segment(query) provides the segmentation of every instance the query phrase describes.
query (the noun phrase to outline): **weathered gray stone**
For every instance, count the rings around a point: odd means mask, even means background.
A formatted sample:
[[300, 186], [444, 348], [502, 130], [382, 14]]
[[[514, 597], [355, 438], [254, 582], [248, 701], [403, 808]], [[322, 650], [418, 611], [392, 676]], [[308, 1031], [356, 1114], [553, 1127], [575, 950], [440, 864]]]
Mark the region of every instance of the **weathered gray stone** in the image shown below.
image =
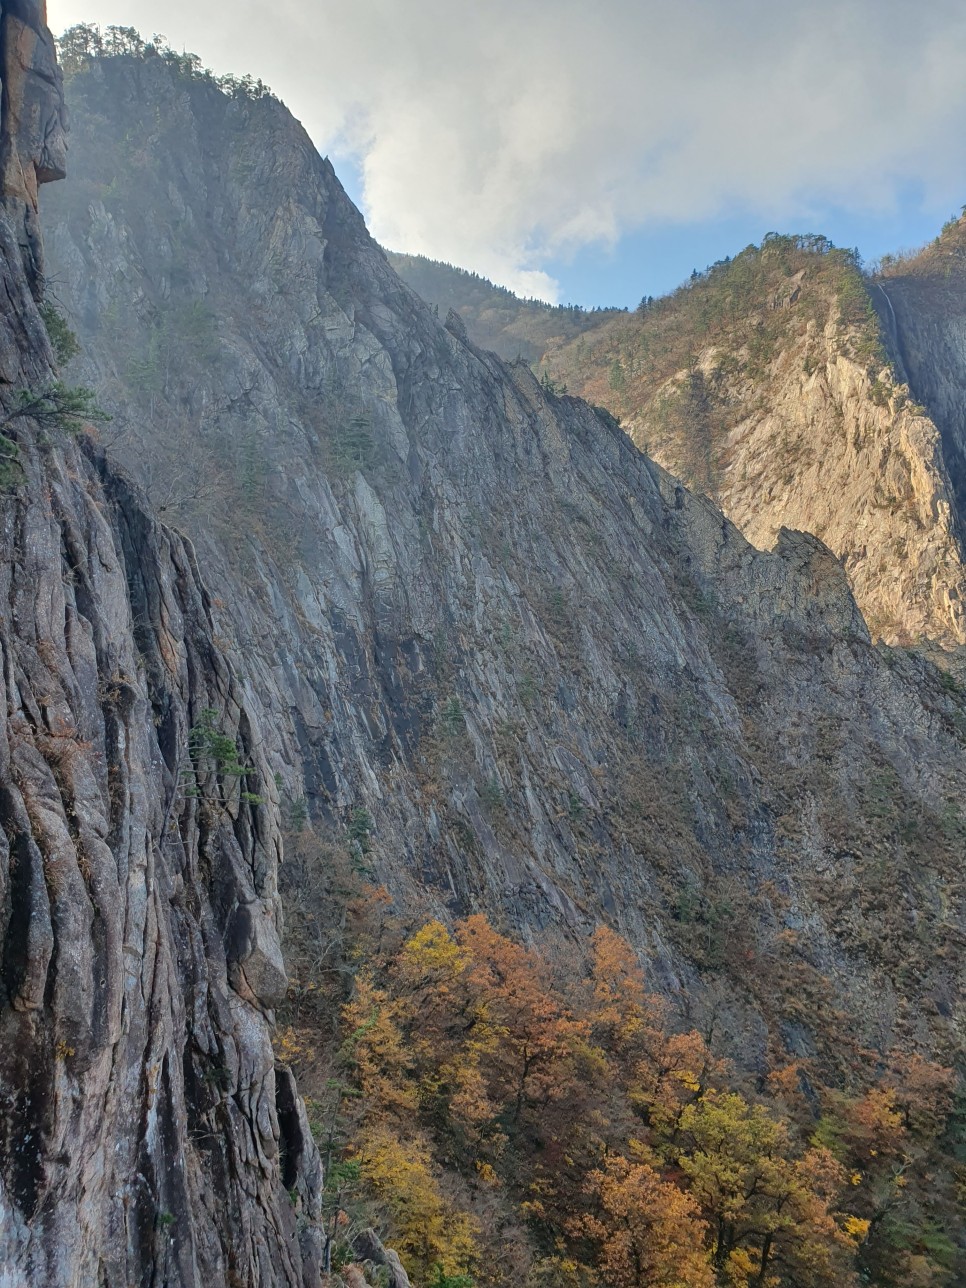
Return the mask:
[[38, 219], [38, 186], [64, 177], [66, 170], [66, 113], [53, 39], [46, 25], [46, 0], [8, 0], [0, 9], [0, 46], [3, 50], [4, 119], [0, 131], [0, 200], [7, 214], [9, 226], [17, 239], [33, 292], [39, 299], [43, 280], [43, 248]]
[[[841, 565], [816, 538], [776, 526], [765, 552], [635, 449], [615, 423], [574, 398], [549, 396], [526, 366], [501, 362], [443, 324], [396, 276], [308, 137], [275, 100], [230, 99], [149, 57], [100, 60], [70, 83], [79, 187], [59, 186], [46, 204], [61, 294], [85, 345], [75, 376], [97, 386], [123, 427], [115, 447], [165, 513], [190, 530], [225, 650], [236, 660], [267, 757], [289, 803], [306, 799], [311, 825], [341, 833], [358, 807], [374, 819], [366, 861], [402, 904], [448, 918], [480, 908], [525, 936], [549, 931], [579, 942], [605, 917], [627, 933], [647, 962], [652, 979], [694, 1017], [725, 1016], [716, 1027], [733, 1058], [757, 1066], [790, 1029], [783, 1015], [797, 1003], [770, 964], [788, 955], [826, 990], [828, 1008], [849, 1015], [850, 1039], [886, 1046], [902, 1031], [938, 1051], [961, 1023], [956, 945], [964, 918], [953, 817], [964, 760], [961, 701], [921, 660], [873, 648]], [[736, 910], [720, 966], [698, 953], [686, 908], [704, 899]], [[899, 812], [928, 820], [929, 846], [902, 837], [895, 815], [872, 808], [884, 795]], [[894, 924], [907, 897], [931, 932], [909, 937]], [[858, 405], [861, 382], [845, 371], [837, 395]], [[132, 130], [152, 142], [141, 160], [123, 142]], [[785, 924], [805, 927], [789, 950]]]
[[[92, 382], [115, 413], [112, 448], [147, 487], [151, 504], [96, 444], [41, 439], [28, 423], [16, 426], [27, 478], [0, 506], [0, 640], [6, 701], [1, 716], [0, 1264], [15, 1283], [128, 1285], [155, 1270], [175, 1284], [311, 1284], [318, 1272], [319, 1163], [289, 1075], [273, 1068], [269, 1015], [282, 983], [278, 951], [279, 796], [308, 802], [311, 826], [341, 830], [364, 807], [373, 821], [366, 860], [402, 903], [449, 918], [480, 907], [524, 937], [547, 932], [579, 945], [603, 918], [630, 936], [658, 986], [742, 1064], [763, 1067], [773, 1050], [889, 1049], [899, 1038], [951, 1059], [963, 1028], [964, 910], [956, 804], [966, 764], [964, 703], [923, 660], [873, 648], [840, 565], [815, 538], [781, 530], [774, 554], [755, 550], [729, 522], [638, 452], [612, 421], [454, 335], [395, 277], [325, 162], [279, 103], [228, 98], [153, 58], [100, 61], [76, 80], [80, 184], [49, 201], [61, 293], [86, 348], [70, 378]], [[12, 228], [0, 219], [5, 294], [0, 369], [20, 388], [50, 377], [49, 355]], [[187, 793], [189, 730], [212, 708], [252, 769], [249, 791], [208, 765]], [[813, 983], [822, 1015], [802, 1015], [795, 979]], [[159, 524], [152, 506], [191, 530], [192, 543]], [[703, 943], [723, 923], [717, 958]]]
[[370, 1262], [375, 1266], [387, 1268], [389, 1275], [387, 1288], [410, 1288], [410, 1280], [395, 1250], [385, 1248], [373, 1229], [364, 1229], [353, 1239], [353, 1250], [359, 1261]]
[[[284, 988], [275, 874], [281, 851], [277, 802], [243, 685], [215, 643], [210, 607], [190, 546], [152, 519], [137, 488], [114, 471], [97, 448], [19, 416], [3, 421], [5, 452], [16, 442], [23, 478], [0, 502], [0, 654], [4, 688], [0, 714], [0, 1283], [5, 1288], [122, 1288], [149, 1281], [188, 1286], [318, 1285], [318, 1253], [312, 1240], [322, 1187], [319, 1163], [291, 1075], [275, 1076], [269, 1013]], [[60, 85], [40, 6], [29, 1], [2, 7], [4, 103], [0, 235], [0, 419], [53, 379], [49, 347], [33, 296], [42, 289], [40, 251], [35, 242], [36, 187], [62, 170]], [[210, 708], [268, 790], [261, 804], [220, 783], [210, 768], [191, 769], [188, 734]]]

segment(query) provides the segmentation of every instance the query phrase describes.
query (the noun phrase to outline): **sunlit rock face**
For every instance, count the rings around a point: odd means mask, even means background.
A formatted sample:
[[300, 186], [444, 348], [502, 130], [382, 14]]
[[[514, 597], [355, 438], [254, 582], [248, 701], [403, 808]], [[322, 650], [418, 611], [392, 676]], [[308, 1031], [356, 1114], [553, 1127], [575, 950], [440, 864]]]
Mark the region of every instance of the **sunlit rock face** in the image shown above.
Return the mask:
[[217, 84], [151, 54], [98, 59], [70, 79], [73, 178], [44, 201], [52, 277], [83, 348], [71, 375], [95, 386], [116, 420], [103, 433], [162, 513], [190, 532], [224, 657], [232, 660], [286, 815], [341, 843], [350, 825], [366, 830], [366, 864], [403, 907], [448, 917], [478, 908], [524, 936], [548, 933], [578, 946], [601, 919], [618, 926], [642, 952], [653, 982], [689, 1014], [710, 1021], [735, 1060], [755, 1068], [772, 1049], [834, 1061], [852, 1041], [880, 1049], [913, 1036], [928, 1050], [953, 1042], [962, 1007], [959, 777], [964, 767], [962, 696], [918, 656], [874, 647], [841, 564], [817, 538], [776, 525], [766, 553], [754, 548], [722, 514], [641, 453], [608, 415], [542, 388], [525, 365], [507, 363], [473, 345], [457, 319], [442, 320], [399, 280], [307, 135], [277, 101]]
[[966, 218], [944, 229], [943, 234], [920, 255], [882, 275], [874, 297], [880, 309], [897, 365], [940, 431], [944, 458], [950, 475], [956, 510], [958, 536], [963, 540], [966, 521], [966, 415], [963, 391], [966, 380]]

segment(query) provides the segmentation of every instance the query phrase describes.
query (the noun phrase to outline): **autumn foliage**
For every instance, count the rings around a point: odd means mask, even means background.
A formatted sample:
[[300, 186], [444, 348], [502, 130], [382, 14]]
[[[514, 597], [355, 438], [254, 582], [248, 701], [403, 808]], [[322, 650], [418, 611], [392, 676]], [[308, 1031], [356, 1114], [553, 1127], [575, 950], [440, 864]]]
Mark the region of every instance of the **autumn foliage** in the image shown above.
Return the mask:
[[[359, 1179], [354, 1195], [339, 1194], [337, 1227], [351, 1233], [354, 1203], [399, 1251], [415, 1284], [504, 1285], [520, 1288], [844, 1288], [862, 1283], [940, 1285], [958, 1282], [956, 1252], [944, 1242], [921, 1196], [935, 1180], [931, 1152], [949, 1123], [954, 1087], [952, 1072], [915, 1054], [890, 1058], [864, 1086], [830, 1089], [811, 1082], [800, 1064], [787, 1064], [751, 1086], [715, 1054], [701, 1034], [673, 1023], [665, 1002], [648, 989], [636, 955], [624, 940], [604, 927], [569, 961], [501, 934], [483, 916], [471, 916], [450, 929], [434, 920], [406, 936], [367, 928], [366, 955], [349, 974], [349, 994], [338, 1009], [339, 1021], [311, 1052], [311, 1013], [282, 1029], [283, 1053], [306, 1068], [322, 1069], [348, 1107], [335, 1152]], [[384, 917], [386, 900], [371, 890], [364, 899]]]

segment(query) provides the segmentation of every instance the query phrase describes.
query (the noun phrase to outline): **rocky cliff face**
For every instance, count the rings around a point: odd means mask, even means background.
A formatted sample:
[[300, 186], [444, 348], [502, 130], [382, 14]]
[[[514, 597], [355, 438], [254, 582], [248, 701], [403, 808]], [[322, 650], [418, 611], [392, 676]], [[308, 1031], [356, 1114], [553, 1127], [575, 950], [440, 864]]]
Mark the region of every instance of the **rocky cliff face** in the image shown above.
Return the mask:
[[[782, 525], [814, 533], [840, 557], [873, 636], [894, 643], [936, 642], [952, 648], [966, 641], [965, 584], [955, 498], [938, 428], [885, 366], [872, 370], [849, 353], [834, 315], [775, 353], [762, 377], [749, 378], [745, 372], [722, 376], [720, 364], [729, 347], [716, 344], [700, 351], [694, 368], [678, 372], [656, 389], [648, 405], [627, 419], [628, 433], [675, 474], [708, 493], [757, 548], [770, 549]], [[695, 400], [705, 404], [692, 415]]]
[[190, 545], [154, 521], [141, 494], [90, 445], [36, 405], [36, 396], [52, 386], [51, 352], [34, 298], [42, 293], [35, 186], [62, 172], [62, 102], [41, 4], [2, 4], [3, 56], [0, 386], [4, 456], [16, 458], [16, 477], [0, 500], [0, 643], [4, 688], [0, 734], [0, 1283], [7, 1286], [303, 1284], [314, 1280], [313, 1220], [319, 1200], [318, 1162], [291, 1077], [275, 1070], [270, 1040], [272, 1010], [286, 983], [279, 946], [276, 872], [280, 851], [277, 797], [242, 683], [215, 641], [208, 598]]
[[61, 75], [56, 58], [53, 39], [46, 26], [45, 5], [34, 0], [3, 4], [0, 31], [2, 54], [2, 126], [0, 130], [0, 187], [3, 208], [24, 257], [27, 279], [38, 298], [43, 288], [43, 253], [38, 220], [38, 191], [41, 184], [64, 178], [66, 158], [66, 126]]
[[[400, 274], [430, 298], [447, 294], [466, 316], [470, 332], [512, 347], [524, 335], [540, 350], [533, 359], [569, 389], [617, 414], [634, 441], [689, 486], [709, 496], [757, 547], [770, 550], [781, 526], [812, 532], [839, 555], [873, 635], [888, 642], [957, 648], [966, 641], [964, 565], [958, 516], [962, 500], [952, 480], [962, 471], [948, 432], [939, 432], [944, 413], [927, 394], [931, 382], [946, 382], [945, 404], [958, 405], [961, 373], [932, 336], [921, 335], [921, 361], [907, 373], [891, 339], [895, 324], [883, 289], [906, 289], [894, 278], [869, 288], [821, 238], [773, 238], [763, 248], [751, 247], [637, 314], [578, 314], [553, 335], [522, 304], [484, 311], [459, 274], [411, 257], [398, 257]], [[962, 283], [950, 283], [944, 262], [942, 307], [932, 313], [939, 327], [962, 312]], [[880, 329], [869, 315], [873, 304], [883, 317]]]
[[[899, 1043], [949, 1055], [958, 1045], [963, 906], [959, 785], [966, 760], [963, 696], [917, 656], [873, 647], [838, 561], [813, 537], [779, 529], [774, 553], [758, 552], [722, 515], [641, 454], [609, 416], [540, 388], [530, 371], [475, 348], [456, 316], [443, 325], [397, 277], [313, 145], [277, 101], [235, 91], [153, 54], [89, 60], [71, 78], [75, 179], [45, 203], [56, 294], [84, 344], [76, 369], [117, 416], [107, 435], [158, 505], [191, 531], [223, 645], [237, 662], [245, 697], [290, 814], [328, 836], [364, 838], [365, 860], [401, 903], [447, 916], [479, 908], [525, 935], [548, 930], [577, 943], [604, 917], [632, 938], [662, 988], [714, 1027], [729, 1055], [760, 1070], [780, 1050], [835, 1063]], [[836, 397], [858, 398], [852, 377], [829, 358]]]
[[956, 511], [957, 531], [961, 542], [966, 511], [966, 424], [963, 391], [966, 386], [966, 218], [949, 226], [935, 242], [911, 260], [894, 262], [876, 281], [873, 295], [896, 368], [937, 426]]

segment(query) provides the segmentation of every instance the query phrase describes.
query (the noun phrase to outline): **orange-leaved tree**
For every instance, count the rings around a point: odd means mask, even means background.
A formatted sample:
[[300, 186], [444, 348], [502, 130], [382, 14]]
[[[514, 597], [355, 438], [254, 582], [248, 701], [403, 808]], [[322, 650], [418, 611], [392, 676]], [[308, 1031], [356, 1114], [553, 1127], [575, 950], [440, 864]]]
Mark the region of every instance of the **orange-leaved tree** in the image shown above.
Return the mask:
[[483, 915], [469, 917], [457, 927], [457, 940], [470, 957], [469, 984], [475, 998], [476, 1012], [467, 1032], [480, 1027], [487, 1035], [488, 1056], [485, 1072], [489, 1098], [511, 1126], [516, 1127], [529, 1109], [563, 1098], [573, 1077], [572, 1055], [587, 1036], [588, 1024], [573, 1015], [554, 987], [546, 959], [495, 931]]
[[679, 1188], [666, 1180], [646, 1161], [634, 1161], [614, 1155], [587, 1177], [586, 1191], [593, 1210], [569, 1222], [571, 1235], [587, 1241], [595, 1250], [594, 1260], [606, 1283], [616, 1288], [713, 1288], [714, 1276], [705, 1245], [706, 1223], [700, 1219], [699, 1205]]

